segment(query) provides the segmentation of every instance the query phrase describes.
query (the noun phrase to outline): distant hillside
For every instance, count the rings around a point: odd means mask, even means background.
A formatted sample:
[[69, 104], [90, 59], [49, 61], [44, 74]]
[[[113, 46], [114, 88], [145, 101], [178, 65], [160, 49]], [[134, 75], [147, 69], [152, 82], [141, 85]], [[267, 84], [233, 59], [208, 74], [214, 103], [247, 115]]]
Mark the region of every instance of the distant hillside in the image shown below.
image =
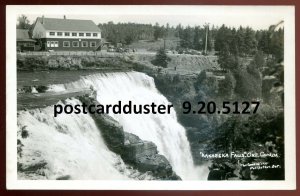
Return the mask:
[[[217, 61], [217, 56], [207, 56], [199, 55], [179, 54], [168, 54], [169, 59], [170, 57], [170, 62], [168, 63], [168, 67], [163, 70], [168, 71], [169, 74], [193, 74], [191, 75], [199, 74], [202, 70], [211, 69], [220, 69], [220, 67]], [[155, 57], [155, 53], [151, 53], [147, 52], [148, 53], [139, 53], [135, 55], [134, 55], [136, 63], [137, 62], [141, 62], [146, 64], [144, 65], [155, 66], [151, 64], [151, 62]], [[176, 66], [176, 71], [175, 69]]]
[[[158, 39], [157, 41], [145, 40], [140, 40], [132, 43], [127, 47], [136, 49], [139, 51], [155, 51], [155, 52], [160, 48], [164, 47], [164, 40], [162, 39]], [[173, 38], [175, 39], [166, 39], [165, 44], [165, 48], [171, 50], [175, 50], [176, 48], [179, 44], [179, 39]]]

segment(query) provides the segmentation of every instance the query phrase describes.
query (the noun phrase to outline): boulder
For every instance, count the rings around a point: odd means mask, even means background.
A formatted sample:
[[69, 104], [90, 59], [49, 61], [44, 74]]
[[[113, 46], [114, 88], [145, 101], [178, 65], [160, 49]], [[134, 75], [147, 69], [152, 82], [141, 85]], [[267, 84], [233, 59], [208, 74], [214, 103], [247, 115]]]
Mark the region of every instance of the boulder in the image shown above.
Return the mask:
[[135, 162], [139, 160], [139, 158], [146, 156], [150, 156], [154, 155], [158, 153], [157, 148], [157, 147], [153, 142], [145, 141], [141, 140], [138, 136], [135, 135], [130, 133], [124, 132], [125, 134], [125, 140], [124, 147], [125, 151], [123, 153], [123, 158], [129, 161], [131, 161]]
[[158, 154], [157, 147], [153, 142], [141, 140], [138, 136], [130, 133], [125, 132], [125, 141], [124, 146], [125, 150], [121, 156], [125, 162], [129, 163], [133, 165], [141, 172], [147, 172], [151, 171], [153, 175], [160, 179], [173, 180], [180, 180], [180, 177], [173, 172], [172, 167], [167, 159], [162, 155]]
[[224, 170], [219, 170], [215, 169], [210, 171], [207, 179], [208, 181], [215, 180], [227, 180], [225, 179], [226, 173]]

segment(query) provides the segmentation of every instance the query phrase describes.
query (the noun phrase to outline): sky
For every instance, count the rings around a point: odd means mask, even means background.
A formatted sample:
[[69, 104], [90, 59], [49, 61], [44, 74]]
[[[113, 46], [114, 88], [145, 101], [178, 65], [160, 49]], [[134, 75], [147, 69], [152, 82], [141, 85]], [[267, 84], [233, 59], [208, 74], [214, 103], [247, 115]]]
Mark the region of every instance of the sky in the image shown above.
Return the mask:
[[199, 25], [201, 26], [207, 23], [216, 26], [220, 26], [224, 24], [231, 27], [249, 26], [256, 30], [263, 29], [268, 29], [270, 25], [274, 25], [283, 20], [287, 12], [292, 7], [288, 6], [85, 6], [33, 6], [23, 6], [19, 14], [24, 14], [29, 18], [30, 22], [35, 22], [36, 17], [40, 17], [43, 15], [50, 18], [63, 18], [64, 14], [68, 19], [87, 19], [92, 20], [97, 24], [112, 21], [116, 23], [120, 22], [125, 23], [130, 22], [148, 24], [154, 24], [157, 22], [161, 25], [165, 25], [168, 23], [172, 26], [176, 26], [181, 23], [184, 26], [190, 25], [191, 26]]

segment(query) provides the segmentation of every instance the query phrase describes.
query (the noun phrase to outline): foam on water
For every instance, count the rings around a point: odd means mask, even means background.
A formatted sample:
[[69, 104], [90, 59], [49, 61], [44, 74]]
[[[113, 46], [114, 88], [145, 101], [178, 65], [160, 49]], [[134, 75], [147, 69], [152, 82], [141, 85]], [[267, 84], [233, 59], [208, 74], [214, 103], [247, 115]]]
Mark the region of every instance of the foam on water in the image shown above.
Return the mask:
[[[127, 167], [123, 162], [120, 157], [109, 150], [105, 144], [99, 131], [90, 115], [80, 114], [62, 114], [55, 118], [53, 116], [53, 107], [19, 112], [18, 117], [19, 139], [20, 137], [22, 128], [28, 132], [29, 136], [21, 140], [23, 146], [21, 154], [17, 161], [25, 167], [33, 167], [47, 163], [44, 168], [40, 169], [34, 174], [29, 174], [25, 176], [19, 175], [20, 179], [40, 179], [42, 175], [46, 179], [55, 179], [67, 175], [74, 179], [104, 179], [102, 180], [116, 179], [120, 180], [124, 179], [128, 179], [137, 172]], [[77, 99], [67, 100], [67, 104], [81, 104]]]

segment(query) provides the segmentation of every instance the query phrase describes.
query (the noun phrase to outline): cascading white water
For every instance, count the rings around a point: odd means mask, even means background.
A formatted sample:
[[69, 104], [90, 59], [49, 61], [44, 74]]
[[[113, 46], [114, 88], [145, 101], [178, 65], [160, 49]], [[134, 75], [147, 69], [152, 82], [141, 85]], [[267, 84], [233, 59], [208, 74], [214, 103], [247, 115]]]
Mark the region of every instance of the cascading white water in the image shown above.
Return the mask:
[[[111, 113], [109, 114], [121, 124], [126, 132], [132, 133], [138, 136], [142, 139], [154, 142], [158, 146], [158, 151], [168, 159], [174, 170], [183, 180], [190, 179], [199, 179], [196, 169], [193, 164], [189, 143], [185, 134], [185, 130], [177, 121], [175, 110], [171, 109], [171, 114], [115, 114]], [[92, 85], [97, 91], [97, 99], [102, 105], [110, 104], [114, 105], [120, 101], [125, 104], [131, 101], [135, 104], [139, 104], [143, 105], [152, 103], [165, 105], [170, 104], [166, 98], [161, 94], [157, 90], [153, 79], [145, 74], [137, 72], [130, 72], [126, 73], [116, 73], [96, 74], [82, 77], [78, 81], [62, 85], [58, 85], [52, 89], [56, 88], [60, 89], [63, 87], [67, 90], [71, 90], [84, 88], [88, 88]]]
[[[53, 114], [53, 107], [50, 106], [45, 108], [18, 112], [18, 137], [22, 144], [22, 150], [18, 158], [18, 163], [29, 170], [28, 168], [46, 163], [46, 167], [33, 172], [18, 173], [18, 179], [54, 179], [69, 175], [71, 179], [76, 179], [80, 180], [87, 179], [91, 180], [96, 179], [108, 180], [113, 179], [117, 180], [134, 178], [140, 174], [136, 171], [125, 165], [120, 157], [109, 150], [105, 144], [98, 129], [90, 115], [80, 114], [62, 114], [54, 119]], [[68, 99], [66, 104], [81, 104], [79, 100], [73, 99]], [[29, 135], [26, 137], [21, 137], [23, 128]], [[152, 179], [144, 175], [142, 179]], [[64, 105], [61, 101], [60, 104]]]

